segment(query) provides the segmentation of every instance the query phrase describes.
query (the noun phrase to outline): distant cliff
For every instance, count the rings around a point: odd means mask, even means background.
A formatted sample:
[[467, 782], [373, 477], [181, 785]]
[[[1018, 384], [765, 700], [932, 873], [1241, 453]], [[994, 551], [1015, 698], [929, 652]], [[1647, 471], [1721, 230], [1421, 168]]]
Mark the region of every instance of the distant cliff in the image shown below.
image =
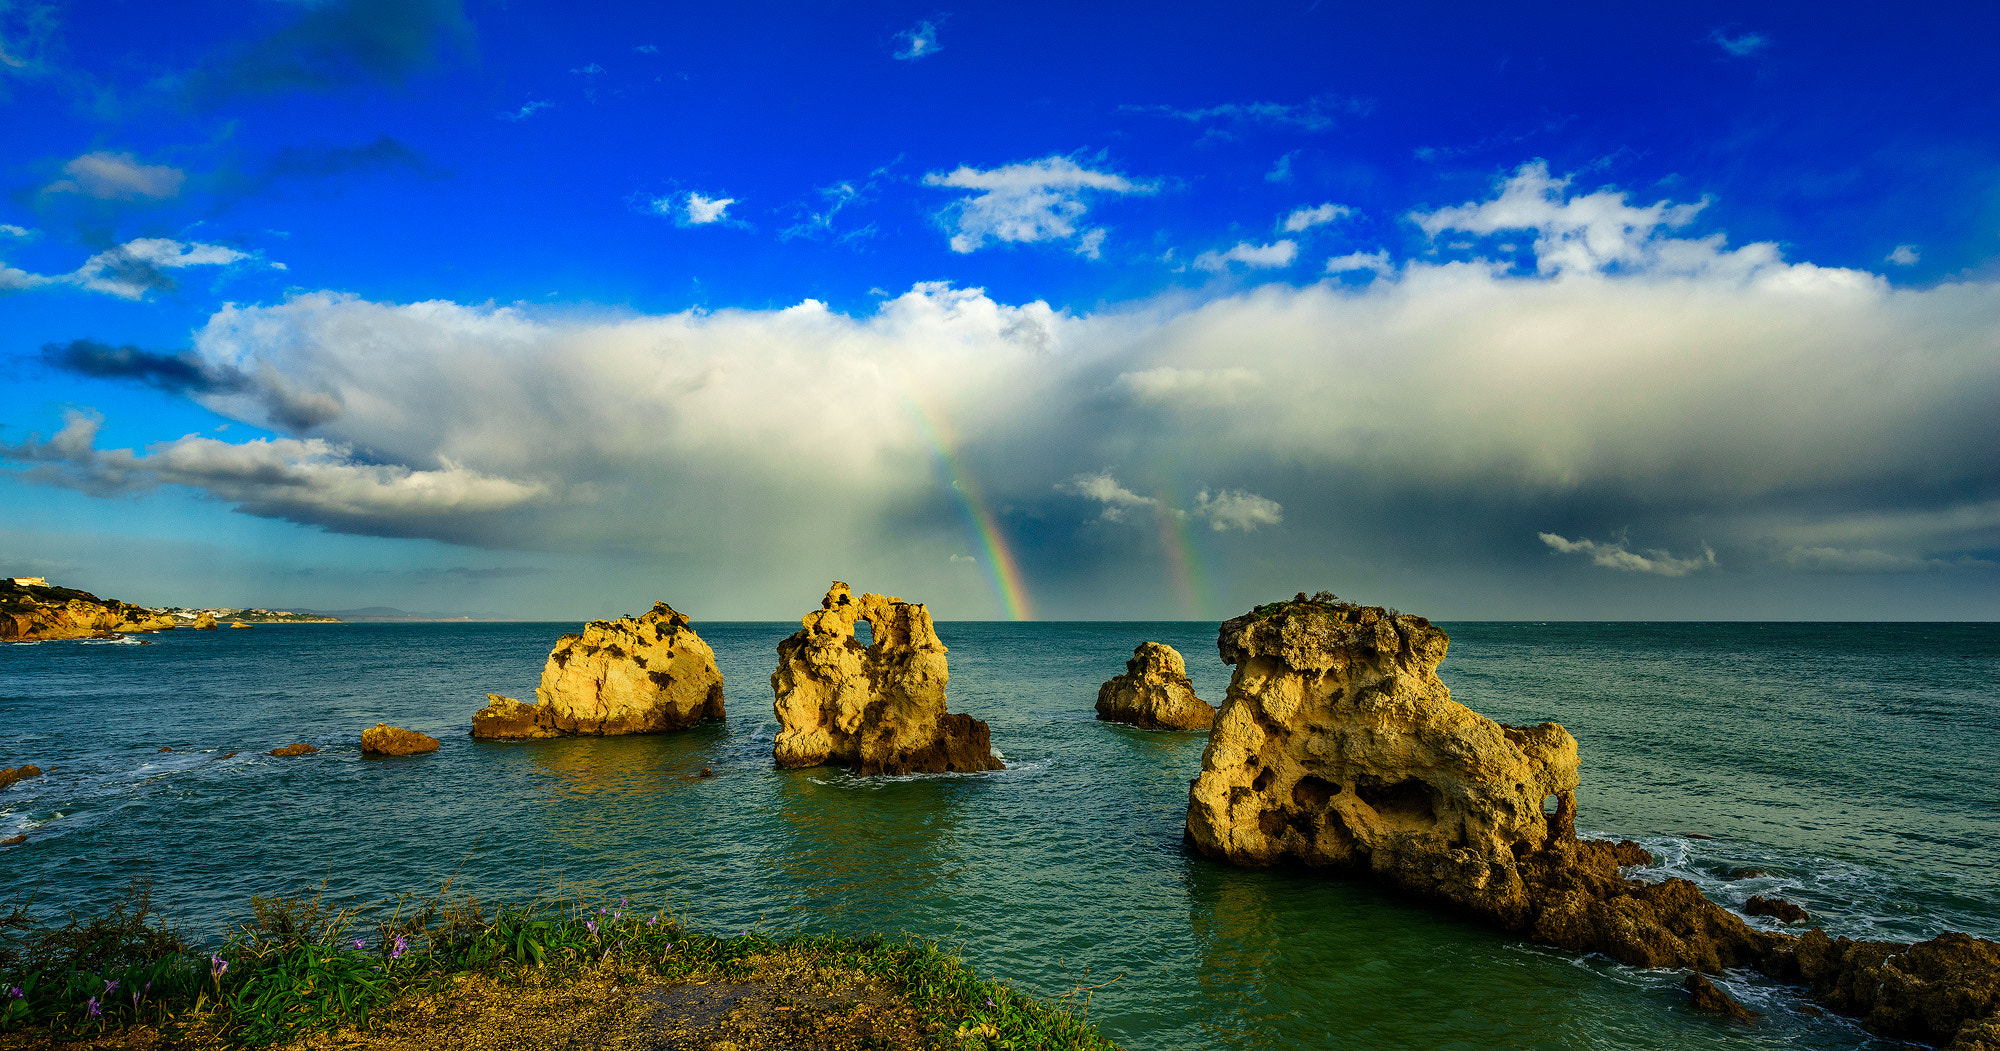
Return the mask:
[[114, 633], [147, 632], [174, 629], [180, 621], [171, 614], [96, 596], [87, 592], [56, 586], [23, 585], [10, 580], [0, 580], [0, 641], [30, 641], [100, 637]]

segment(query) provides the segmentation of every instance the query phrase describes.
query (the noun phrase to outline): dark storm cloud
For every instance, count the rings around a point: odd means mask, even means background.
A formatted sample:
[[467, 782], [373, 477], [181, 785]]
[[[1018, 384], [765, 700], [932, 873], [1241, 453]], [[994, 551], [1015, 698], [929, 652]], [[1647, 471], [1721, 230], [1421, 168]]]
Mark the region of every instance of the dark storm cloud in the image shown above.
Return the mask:
[[350, 146], [288, 146], [275, 157], [265, 173], [269, 181], [298, 178], [328, 178], [351, 172], [400, 167], [422, 174], [430, 169], [422, 154], [400, 141], [386, 134], [381, 134], [370, 143]]
[[458, 0], [337, 0], [312, 7], [299, 20], [262, 38], [219, 54], [208, 64], [185, 77], [181, 85], [185, 97], [200, 106], [232, 97], [273, 94], [293, 90], [320, 90], [367, 80], [401, 83], [411, 75], [434, 64], [442, 51], [469, 48], [473, 29]]
[[54, 369], [86, 377], [130, 381], [174, 393], [199, 393], [240, 390], [248, 386], [247, 378], [235, 370], [203, 361], [191, 351], [167, 352], [147, 350], [130, 344], [116, 346], [86, 338], [43, 345], [39, 354], [42, 363]]

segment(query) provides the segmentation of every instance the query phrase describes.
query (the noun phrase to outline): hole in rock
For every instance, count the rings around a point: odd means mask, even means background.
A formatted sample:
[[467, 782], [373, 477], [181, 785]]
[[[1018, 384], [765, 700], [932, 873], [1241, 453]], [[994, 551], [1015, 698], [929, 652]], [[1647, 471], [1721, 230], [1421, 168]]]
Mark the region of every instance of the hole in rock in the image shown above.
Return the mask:
[[1325, 808], [1333, 796], [1340, 792], [1340, 786], [1313, 775], [1308, 775], [1295, 784], [1291, 793], [1294, 804], [1302, 810], [1315, 811]]
[[873, 646], [872, 629], [872, 623], [864, 618], [856, 622], [854, 626], [854, 637], [864, 646]]
[[1557, 797], [1552, 794], [1544, 798], [1542, 805], [1542, 809], [1546, 817], [1552, 817], [1556, 815], [1558, 811]]
[[1436, 788], [1419, 778], [1408, 778], [1386, 785], [1380, 778], [1364, 775], [1356, 781], [1356, 795], [1385, 819], [1407, 823], [1435, 824], [1438, 798]]
[[1283, 812], [1279, 810], [1267, 809], [1260, 812], [1258, 819], [1259, 829], [1268, 837], [1277, 837], [1285, 831], [1289, 824]]
[[1251, 786], [1254, 792], [1262, 793], [1267, 790], [1273, 778], [1273, 772], [1269, 769], [1264, 769], [1254, 780]]

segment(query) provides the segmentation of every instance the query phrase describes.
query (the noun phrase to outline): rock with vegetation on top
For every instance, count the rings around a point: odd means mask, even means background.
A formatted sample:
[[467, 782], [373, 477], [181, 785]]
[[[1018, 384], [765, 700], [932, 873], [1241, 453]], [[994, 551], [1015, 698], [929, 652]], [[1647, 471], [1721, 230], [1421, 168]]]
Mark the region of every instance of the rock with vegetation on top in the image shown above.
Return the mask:
[[1446, 634], [1422, 618], [1344, 602], [1325, 593], [1263, 606], [1221, 625], [1218, 647], [1235, 670], [1190, 797], [1187, 836], [1203, 854], [1242, 865], [1268, 865], [1288, 861], [1361, 873], [1536, 941], [1648, 968], [1687, 968], [1709, 974], [1751, 965], [1780, 980], [1807, 983], [1817, 998], [1883, 1034], [1945, 1045], [1947, 1051], [1996, 1051], [2000, 1028], [2000, 944], [1952, 932], [1914, 945], [1756, 931], [1681, 878], [1648, 883], [1624, 877], [1621, 869], [1653, 860], [1635, 843], [1580, 840], [1574, 831], [1577, 743], [1559, 724], [1515, 728], [1494, 722], [1454, 702], [1435, 672], [1449, 645]]
[[1098, 719], [1130, 723], [1145, 729], [1207, 731], [1214, 721], [1216, 709], [1196, 697], [1181, 654], [1169, 645], [1151, 641], [1141, 643], [1126, 664], [1126, 672], [1101, 685], [1095, 707]]
[[[992, 752], [987, 724], [966, 715], [946, 712], [947, 652], [924, 605], [875, 594], [853, 595], [847, 583], [835, 581], [818, 610], [802, 618], [802, 629], [779, 644], [779, 665], [771, 680], [780, 727], [773, 752], [780, 767], [844, 764], [860, 774], [968, 772], [999, 769], [1005, 766]], [[868, 622], [872, 641], [864, 645], [855, 635], [856, 624]]]
[[439, 749], [439, 742], [434, 738], [419, 732], [391, 726], [379, 722], [376, 726], [363, 732], [361, 740], [361, 749], [364, 755], [387, 756], [403, 756], [434, 752]]
[[104, 637], [114, 634], [174, 630], [179, 621], [170, 614], [68, 588], [43, 585], [20, 585], [9, 579], [0, 579], [0, 641], [33, 641]]
[[20, 781], [42, 776], [43, 771], [32, 763], [15, 768], [0, 769], [0, 791], [5, 789]]
[[564, 634], [545, 663], [535, 705], [488, 693], [488, 707], [474, 714], [472, 736], [481, 739], [518, 739], [571, 735], [611, 735], [666, 732], [724, 718], [723, 680], [710, 647], [689, 626], [689, 619], [662, 602], [642, 616], [590, 622], [580, 634]]
[[196, 616], [192, 625], [192, 630], [217, 630], [218, 623], [215, 617], [211, 614], [205, 612]]

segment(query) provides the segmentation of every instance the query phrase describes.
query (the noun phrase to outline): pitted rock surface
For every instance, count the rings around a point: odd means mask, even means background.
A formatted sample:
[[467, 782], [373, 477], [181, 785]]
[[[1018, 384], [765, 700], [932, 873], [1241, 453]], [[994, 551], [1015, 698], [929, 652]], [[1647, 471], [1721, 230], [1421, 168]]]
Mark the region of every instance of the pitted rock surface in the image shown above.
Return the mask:
[[[987, 724], [965, 715], [946, 713], [947, 652], [924, 605], [871, 593], [855, 597], [846, 583], [835, 581], [818, 610], [802, 618], [802, 629], [779, 644], [779, 665], [771, 680], [780, 727], [773, 752], [780, 767], [843, 764], [862, 774], [966, 772], [999, 769], [1004, 765], [992, 752]], [[865, 645], [855, 636], [856, 623], [864, 621], [870, 625], [871, 642]]]
[[724, 717], [723, 679], [710, 646], [689, 627], [689, 619], [662, 602], [642, 616], [590, 622], [582, 632], [562, 635], [545, 663], [535, 705], [488, 693], [488, 707], [474, 714], [472, 737], [484, 739], [514, 739], [577, 735], [617, 735], [674, 731]]
[[1211, 728], [1217, 709], [1196, 697], [1181, 654], [1166, 644], [1148, 641], [1140, 644], [1126, 664], [1126, 672], [1101, 685], [1095, 707], [1099, 720], [1127, 722], [1145, 729], [1205, 731]]
[[1648, 968], [1686, 968], [1710, 974], [1752, 966], [1775, 978], [1805, 984], [1827, 1006], [1858, 1017], [1875, 1032], [1945, 1045], [1945, 1051], [2000, 1051], [2000, 944], [1952, 932], [1914, 945], [1831, 938], [1816, 928], [1801, 936], [1755, 930], [1681, 878], [1645, 884], [1620, 871], [1653, 860], [1638, 844], [1580, 840], [1574, 831], [1579, 767], [1576, 740], [1558, 724], [1502, 726], [1456, 703], [1435, 673], [1450, 640], [1424, 618], [1303, 595], [1291, 602], [1269, 604], [1222, 624], [1217, 644], [1234, 672], [1190, 798], [1186, 836], [1208, 856], [1248, 866], [1292, 862], [1359, 872], [1532, 940]]

